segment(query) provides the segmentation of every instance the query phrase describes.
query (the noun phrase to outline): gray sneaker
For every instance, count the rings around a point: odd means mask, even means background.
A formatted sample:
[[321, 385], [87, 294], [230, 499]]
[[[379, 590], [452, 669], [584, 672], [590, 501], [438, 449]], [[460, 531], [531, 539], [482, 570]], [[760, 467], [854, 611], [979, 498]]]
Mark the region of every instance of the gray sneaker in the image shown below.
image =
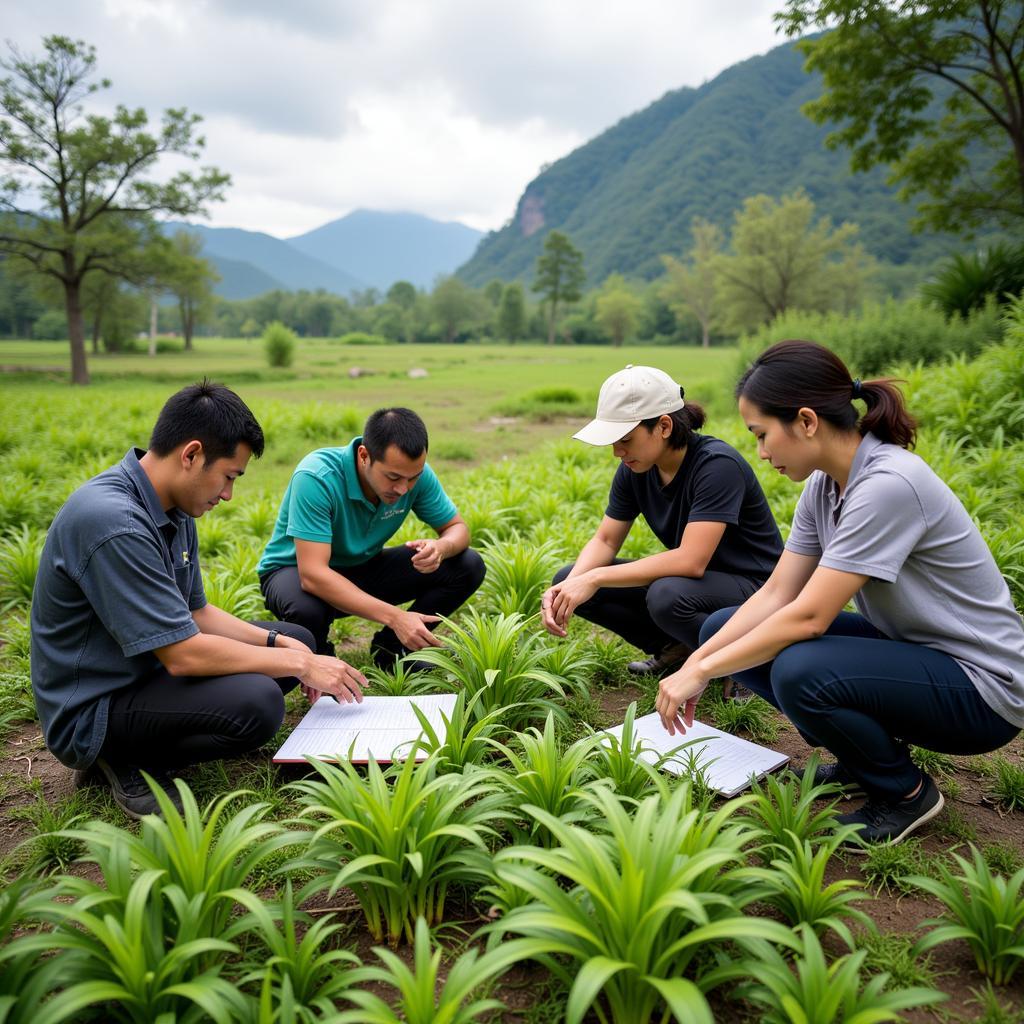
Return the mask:
[[[94, 765], [105, 778], [111, 789], [115, 801], [122, 810], [132, 818], [139, 819], [148, 814], [161, 814], [160, 806], [149, 785], [143, 776], [140, 769], [132, 766], [116, 766], [99, 757]], [[178, 812], [181, 813], [183, 809], [180, 797], [171, 777], [167, 772], [156, 770], [147, 770], [154, 783], [165, 792]]]
[[850, 824], [858, 826], [860, 830], [854, 838], [861, 843], [878, 843], [897, 844], [919, 827], [939, 814], [944, 806], [944, 798], [929, 776], [924, 775], [920, 792], [912, 798], [896, 801], [870, 799], [857, 811], [838, 816], [837, 821], [842, 825]]

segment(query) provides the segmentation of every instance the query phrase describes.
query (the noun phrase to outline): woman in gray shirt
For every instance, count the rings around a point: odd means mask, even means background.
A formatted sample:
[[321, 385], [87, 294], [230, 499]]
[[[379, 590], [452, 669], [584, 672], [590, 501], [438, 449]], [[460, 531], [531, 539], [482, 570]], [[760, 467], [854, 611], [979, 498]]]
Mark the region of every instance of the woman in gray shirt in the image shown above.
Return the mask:
[[[1005, 583], [979, 531], [955, 495], [910, 448], [916, 429], [897, 388], [888, 380], [854, 381], [840, 358], [812, 342], [784, 341], [766, 350], [740, 380], [736, 390], [740, 414], [758, 441], [760, 456], [793, 481], [807, 480], [783, 555], [766, 585], [737, 609], [725, 609], [706, 620], [699, 647], [679, 671], [663, 679], [656, 706], [669, 733], [686, 731], [701, 693], [712, 678], [731, 675], [784, 712], [810, 744], [827, 748], [839, 761], [819, 769], [817, 780], [861, 788], [869, 797], [863, 807], [838, 819], [857, 826], [862, 840], [897, 842], [942, 810], [943, 799], [935, 785], [909, 758], [908, 743], [947, 753], [976, 754], [1002, 747], [1024, 726], [1024, 627]], [[868, 410], [860, 417], [853, 400], [863, 400]], [[852, 599], [858, 613], [842, 611]]]

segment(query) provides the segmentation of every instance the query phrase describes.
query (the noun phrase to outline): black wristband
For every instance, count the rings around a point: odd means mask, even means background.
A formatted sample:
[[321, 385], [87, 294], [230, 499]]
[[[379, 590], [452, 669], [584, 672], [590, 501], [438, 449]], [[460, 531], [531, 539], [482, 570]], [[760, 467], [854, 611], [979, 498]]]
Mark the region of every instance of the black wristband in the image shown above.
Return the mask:
[[266, 642], [268, 647], [276, 647], [276, 640], [279, 634], [279, 630], [273, 629], [267, 633], [267, 638]]

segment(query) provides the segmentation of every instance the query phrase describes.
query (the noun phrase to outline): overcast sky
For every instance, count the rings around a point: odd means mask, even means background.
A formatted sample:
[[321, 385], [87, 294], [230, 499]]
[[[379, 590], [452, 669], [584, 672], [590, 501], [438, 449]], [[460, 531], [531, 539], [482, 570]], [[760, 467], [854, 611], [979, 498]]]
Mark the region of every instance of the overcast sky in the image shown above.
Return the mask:
[[41, 36], [55, 32], [86, 40], [97, 48], [99, 73], [114, 83], [107, 100], [145, 107], [152, 115], [169, 106], [185, 106], [204, 117], [204, 161], [232, 174], [227, 202], [211, 206], [210, 223], [268, 232], [283, 237], [301, 233], [358, 208], [412, 211], [485, 229], [497, 228], [512, 215], [520, 193], [541, 168], [674, 87], [700, 84], [735, 62], [779, 45], [771, 19], [781, 0], [441, 0], [2, 0], [2, 37], [27, 53], [41, 52]]

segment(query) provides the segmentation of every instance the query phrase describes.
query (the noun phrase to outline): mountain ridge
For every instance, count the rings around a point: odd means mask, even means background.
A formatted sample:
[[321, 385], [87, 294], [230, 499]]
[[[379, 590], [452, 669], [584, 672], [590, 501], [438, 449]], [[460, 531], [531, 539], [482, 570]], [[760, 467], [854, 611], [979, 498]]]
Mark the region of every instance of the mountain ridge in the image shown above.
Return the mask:
[[793, 42], [732, 65], [701, 86], [676, 89], [620, 121], [545, 169], [526, 186], [507, 225], [485, 236], [474, 254], [456, 273], [469, 284], [479, 286], [494, 278], [530, 280], [548, 230], [563, 230], [584, 253], [588, 288], [597, 285], [611, 272], [648, 280], [661, 274], [660, 253], [683, 254], [688, 247], [692, 217], [701, 216], [729, 230], [733, 214], [746, 197], [763, 192], [777, 197], [803, 186], [816, 202], [819, 215], [859, 223], [864, 247], [880, 259], [893, 263], [928, 262], [943, 254], [946, 245], [934, 236], [910, 234], [911, 208], [900, 202], [881, 169], [855, 175], [849, 169], [847, 152], [828, 150], [823, 142], [829, 130], [813, 123], [800, 112], [801, 105], [821, 94], [820, 78], [805, 73]]

